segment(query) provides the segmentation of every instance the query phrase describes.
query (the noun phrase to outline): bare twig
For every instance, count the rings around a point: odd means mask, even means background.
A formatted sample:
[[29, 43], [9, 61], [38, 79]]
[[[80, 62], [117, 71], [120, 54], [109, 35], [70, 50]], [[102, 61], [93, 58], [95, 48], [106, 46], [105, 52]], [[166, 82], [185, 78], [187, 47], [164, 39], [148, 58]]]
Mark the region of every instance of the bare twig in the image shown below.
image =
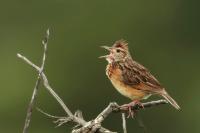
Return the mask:
[[45, 61], [46, 57], [47, 45], [49, 37], [49, 28], [46, 33], [45, 39], [43, 40], [44, 50], [42, 64], [40, 68], [36, 83], [35, 84], [35, 85], [32, 95], [27, 111], [27, 113], [24, 126], [23, 133], [27, 133], [28, 132], [28, 128], [31, 120], [31, 117], [33, 109], [36, 99], [38, 92], [39, 86], [41, 79], [41, 73], [43, 72], [44, 68]]
[[126, 122], [125, 113], [122, 113], [122, 122], [123, 132], [126, 133], [127, 133]]
[[[82, 126], [83, 126], [88, 123], [84, 120], [84, 119], [80, 117], [80, 118], [74, 115], [73, 114], [65, 104], [63, 101], [57, 94], [49, 84], [48, 80], [46, 76], [43, 71], [46, 57], [47, 45], [48, 40], [49, 36], [49, 30], [47, 30], [47, 34], [45, 40], [43, 40], [44, 49], [43, 60], [41, 67], [39, 67], [33, 63], [28, 59], [24, 56], [18, 53], [17, 56], [31, 66], [36, 69], [39, 74], [38, 79], [36, 83], [36, 89], [34, 89], [33, 98], [31, 100], [31, 104], [30, 104], [27, 112], [28, 112], [24, 128], [23, 133], [27, 133], [29, 124], [31, 117], [30, 117], [31, 115], [35, 100], [35, 96], [37, 95], [37, 91], [39, 86], [40, 79], [42, 76], [43, 83], [45, 87], [50, 94], [54, 97], [64, 110], [68, 116], [66, 118], [70, 117], [73, 122], [77, 123]], [[101, 126], [100, 131], [109, 133], [113, 133], [112, 132], [102, 127]]]
[[43, 114], [50, 118], [58, 119], [62, 118], [66, 118], [64, 117], [63, 117], [52, 115], [46, 112], [39, 108], [37, 108], [37, 112], [38, 111]]
[[[69, 117], [58, 116], [52, 115], [48, 113], [43, 111], [42, 109], [38, 108], [37, 109], [38, 111], [50, 118], [56, 119], [53, 121], [53, 122], [58, 125], [55, 127], [58, 127], [66, 123], [71, 122], [73, 118]], [[77, 115], [75, 112], [75, 117]], [[80, 116], [80, 117], [84, 118], [81, 116]]]
[[[57, 101], [61, 106], [67, 114], [68, 116], [73, 117], [73, 121], [74, 121], [82, 125], [83, 125], [87, 122], [83, 120], [76, 117], [74, 117], [72, 113], [69, 109], [65, 104], [62, 99], [58, 96], [49, 84], [49, 83], [45, 74], [44, 73], [43, 71], [41, 74], [43, 81], [43, 83], [45, 87], [50, 93]], [[37, 66], [24, 56], [20, 55], [22, 54], [18, 54], [16, 55], [28, 64], [34, 68], [39, 72], [40, 72], [40, 68]]]

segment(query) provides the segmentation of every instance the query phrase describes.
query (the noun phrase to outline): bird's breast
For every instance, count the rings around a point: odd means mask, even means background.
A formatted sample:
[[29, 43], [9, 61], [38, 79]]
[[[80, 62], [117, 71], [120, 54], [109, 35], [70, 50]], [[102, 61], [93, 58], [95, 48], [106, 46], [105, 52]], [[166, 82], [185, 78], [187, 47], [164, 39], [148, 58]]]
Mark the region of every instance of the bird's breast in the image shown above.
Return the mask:
[[142, 99], [145, 95], [145, 93], [140, 90], [136, 89], [132, 86], [127, 85], [123, 82], [122, 71], [119, 67], [115, 66], [108, 65], [106, 71], [106, 73], [111, 82], [118, 92], [127, 97], [133, 100], [136, 99]]

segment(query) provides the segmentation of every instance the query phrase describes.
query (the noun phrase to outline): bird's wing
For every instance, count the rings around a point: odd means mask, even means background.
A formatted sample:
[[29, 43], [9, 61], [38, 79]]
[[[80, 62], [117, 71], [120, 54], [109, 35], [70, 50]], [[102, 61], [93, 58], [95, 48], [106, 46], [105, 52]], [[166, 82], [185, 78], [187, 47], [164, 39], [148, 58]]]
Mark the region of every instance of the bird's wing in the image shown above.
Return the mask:
[[125, 62], [124, 68], [122, 68], [122, 79], [125, 84], [133, 86], [135, 88], [146, 91], [157, 92], [162, 90], [162, 87], [158, 80], [142, 65], [137, 62], [130, 59]]

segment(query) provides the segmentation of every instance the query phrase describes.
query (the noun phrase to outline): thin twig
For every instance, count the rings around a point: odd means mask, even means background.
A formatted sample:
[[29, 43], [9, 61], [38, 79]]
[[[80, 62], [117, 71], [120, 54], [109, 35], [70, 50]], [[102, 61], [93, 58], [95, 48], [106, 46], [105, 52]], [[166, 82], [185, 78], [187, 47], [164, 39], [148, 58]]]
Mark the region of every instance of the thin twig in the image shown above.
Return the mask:
[[44, 47], [43, 57], [42, 62], [40, 75], [43, 71], [44, 67], [46, 58], [47, 48], [49, 37], [50, 33], [49, 29], [47, 29], [45, 38], [42, 40], [42, 43]]
[[46, 57], [47, 46], [49, 37], [49, 29], [48, 29], [44, 40], [43, 43], [44, 47], [43, 58], [41, 67], [39, 71], [39, 72], [35, 85], [32, 95], [27, 111], [27, 113], [24, 126], [23, 133], [27, 133], [28, 132], [28, 128], [31, 120], [31, 117], [34, 105], [36, 101], [36, 99], [38, 92], [39, 86], [41, 79], [41, 73], [43, 72], [44, 68], [45, 61]]
[[52, 115], [46, 112], [39, 108], [37, 108], [37, 112], [38, 111], [43, 114], [50, 118], [58, 119], [63, 118], [65, 117], [63, 117]]
[[122, 122], [123, 132], [126, 133], [127, 133], [126, 121], [125, 114], [126, 113], [122, 113]]
[[54, 121], [53, 122], [58, 125], [55, 127], [58, 127], [64, 124], [65, 123], [67, 123], [73, 120], [72, 119], [71, 117], [67, 117], [59, 116], [52, 115], [46, 112], [39, 108], [37, 108], [38, 111], [43, 114], [50, 118], [57, 119]]
[[[43, 71], [41, 74], [43, 81], [43, 83], [48, 92], [50, 92], [50, 94], [54, 97], [64, 110], [67, 114], [68, 116], [73, 117], [74, 121], [80, 124], [81, 125], [83, 125], [87, 122], [85, 121], [73, 116], [73, 114], [65, 104], [61, 98], [57, 95], [51, 86], [50, 86], [46, 76]], [[17, 56], [20, 58], [28, 64], [34, 68], [39, 72], [40, 70], [40, 68], [34, 64], [28, 59], [24, 56], [22, 56], [22, 55], [18, 53]]]

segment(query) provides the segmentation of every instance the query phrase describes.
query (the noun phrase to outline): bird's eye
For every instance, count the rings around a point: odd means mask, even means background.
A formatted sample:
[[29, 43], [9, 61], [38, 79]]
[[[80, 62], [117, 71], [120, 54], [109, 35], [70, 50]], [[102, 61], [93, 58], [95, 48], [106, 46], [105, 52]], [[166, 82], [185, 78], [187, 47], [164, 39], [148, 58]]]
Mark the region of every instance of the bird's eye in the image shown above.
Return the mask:
[[118, 49], [115, 51], [118, 53], [121, 51]]

